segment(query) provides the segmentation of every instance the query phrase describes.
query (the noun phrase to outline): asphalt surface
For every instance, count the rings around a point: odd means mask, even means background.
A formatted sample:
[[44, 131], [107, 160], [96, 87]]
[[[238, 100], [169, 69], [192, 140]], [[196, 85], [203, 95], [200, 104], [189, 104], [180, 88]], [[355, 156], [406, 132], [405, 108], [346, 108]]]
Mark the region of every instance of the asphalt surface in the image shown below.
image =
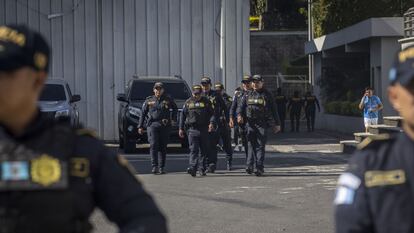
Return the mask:
[[[225, 171], [225, 155], [220, 153], [219, 165], [218, 170], [215, 174], [209, 174], [205, 177], [193, 178], [184, 172], [187, 167], [188, 157], [185, 151], [175, 148], [170, 148], [166, 168], [169, 174], [163, 175], [150, 175], [150, 159], [147, 150], [140, 150], [138, 154], [125, 156], [139, 173], [138, 177], [144, 184], [147, 190], [153, 194], [158, 204], [168, 218], [170, 232], [177, 233], [197, 232], [204, 233], [234, 232], [241, 233], [271, 233], [275, 232], [312, 233], [323, 233], [333, 232], [332, 205], [336, 183], [338, 176], [345, 168], [349, 156], [339, 153], [339, 139], [334, 135], [323, 132], [314, 133], [296, 133], [280, 134], [271, 138], [267, 147], [265, 166], [265, 177], [260, 177], [244, 174], [244, 167], [245, 155], [241, 152], [235, 152], [234, 166], [235, 170], [230, 172]], [[92, 218], [97, 232], [116, 232], [116, 227], [110, 225], [98, 210]]]

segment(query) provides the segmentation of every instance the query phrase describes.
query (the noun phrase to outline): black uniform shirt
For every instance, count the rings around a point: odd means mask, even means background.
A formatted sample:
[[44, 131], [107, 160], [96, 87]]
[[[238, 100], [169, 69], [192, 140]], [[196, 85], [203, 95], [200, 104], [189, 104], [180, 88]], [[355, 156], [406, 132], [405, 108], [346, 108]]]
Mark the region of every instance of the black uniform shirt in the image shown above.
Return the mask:
[[148, 97], [144, 103], [142, 107], [142, 113], [139, 121], [138, 128], [142, 128], [144, 123], [145, 118], [148, 117], [149, 123], [164, 120], [168, 120], [169, 125], [173, 119], [177, 119], [177, 106], [172, 97], [164, 94], [159, 98], [154, 95]]
[[233, 99], [232, 104], [229, 111], [230, 111], [230, 117], [236, 118], [237, 116], [237, 112], [238, 106], [240, 106], [241, 105], [243, 96], [249, 92], [250, 91], [241, 90], [236, 94], [234, 95]]
[[193, 126], [200, 126], [204, 127], [210, 124], [216, 125], [216, 120], [210, 100], [206, 97], [202, 96], [199, 101], [194, 98], [196, 97], [190, 97], [184, 104], [183, 109], [181, 113], [179, 125], [179, 129], [184, 130], [186, 126], [192, 125]]
[[213, 106], [215, 120], [219, 120], [222, 115], [227, 116], [228, 116], [228, 108], [227, 108], [225, 103], [223, 97], [213, 90], [208, 91], [210, 92], [203, 92], [203, 96], [207, 97], [210, 100], [211, 104], [212, 108]]
[[305, 102], [305, 109], [308, 110], [315, 110], [317, 106], [318, 110], [320, 110], [320, 107], [318, 99], [317, 100], [316, 96], [306, 96], [304, 100]]
[[276, 95], [275, 98], [275, 102], [277, 106], [277, 108], [280, 113], [284, 113], [286, 110], [286, 105], [288, 101], [286, 97], [287, 96], [281, 95]]
[[300, 113], [304, 103], [303, 104], [304, 100], [302, 98], [298, 97], [293, 97], [289, 100], [288, 109], [292, 112], [296, 113]]
[[127, 161], [107, 148], [86, 129], [72, 129], [67, 122], [55, 122], [47, 119], [43, 114], [39, 114], [38, 118], [31, 123], [22, 136], [16, 137], [9, 133], [6, 128], [0, 125], [0, 160], [2, 169], [0, 181], [0, 232], [60, 232], [64, 233], [81, 232], [89, 232], [91, 227], [88, 220], [95, 207], [102, 209], [108, 218], [119, 226], [121, 232], [132, 232], [163, 233], [167, 232], [166, 221], [152, 198], [146, 192], [131, 170]]
[[410, 233], [414, 232], [414, 141], [405, 134], [401, 133], [391, 138], [388, 136], [382, 136], [382, 140], [376, 140], [369, 143], [370, 138], [363, 142], [366, 146], [361, 150], [355, 153], [350, 161], [347, 171], [339, 178], [336, 196], [334, 203], [335, 207], [336, 233], [343, 233]]

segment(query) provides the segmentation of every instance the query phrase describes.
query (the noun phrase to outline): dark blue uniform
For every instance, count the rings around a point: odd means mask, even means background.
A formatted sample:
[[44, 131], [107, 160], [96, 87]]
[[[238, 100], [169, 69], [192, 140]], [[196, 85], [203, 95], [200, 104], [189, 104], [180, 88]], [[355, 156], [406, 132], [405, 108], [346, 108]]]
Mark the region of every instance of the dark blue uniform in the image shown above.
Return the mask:
[[405, 233], [409, 233], [414, 232], [414, 223], [413, 219], [414, 213], [414, 141], [404, 133], [395, 136], [391, 136], [384, 135], [375, 140], [368, 139], [360, 145], [363, 149], [355, 153], [350, 161], [347, 171], [339, 178], [335, 201], [335, 207], [336, 233], [388, 233], [392, 232]]
[[159, 155], [161, 159], [160, 167], [162, 171], [165, 166], [166, 157], [168, 140], [171, 128], [171, 123], [172, 119], [176, 119], [177, 110], [177, 106], [172, 98], [165, 94], [163, 94], [159, 99], [155, 96], [151, 96], [147, 98], [143, 105], [142, 110], [142, 115], [139, 122], [138, 128], [142, 128], [144, 123], [145, 118], [147, 118], [147, 130], [148, 138], [150, 145], [150, 152], [152, 160], [152, 164], [153, 168], [158, 168], [159, 164], [158, 157]]
[[188, 171], [192, 176], [196, 175], [198, 169], [202, 175], [205, 175], [205, 159], [208, 154], [210, 144], [209, 140], [208, 127], [209, 124], [215, 124], [215, 120], [212, 107], [210, 102], [208, 98], [202, 96], [200, 100], [198, 100], [195, 97], [191, 97], [184, 104], [180, 119], [179, 128], [186, 131], [188, 138], [190, 150], [190, 157], [189, 162], [190, 166]]
[[282, 95], [276, 95], [275, 97], [275, 101], [277, 108], [277, 109], [281, 124], [281, 132], [284, 132], [285, 128], [286, 109], [286, 105], [288, 102], [286, 96]]
[[300, 124], [300, 119], [301, 113], [303, 106], [303, 99], [299, 97], [295, 96], [296, 97], [292, 97], [289, 101], [288, 108], [290, 111], [291, 129], [292, 132], [297, 131], [295, 132], [299, 132]]
[[230, 113], [233, 118], [233, 120], [235, 127], [235, 131], [238, 131], [238, 133], [241, 139], [241, 142], [244, 148], [246, 156], [246, 160], [248, 156], [248, 149], [247, 132], [246, 125], [245, 123], [241, 124], [237, 123], [237, 118], [236, 120], [237, 114], [237, 110], [239, 106], [241, 106], [243, 98], [249, 91], [246, 91], [242, 90], [237, 94], [235, 95], [232, 104], [230, 108]]
[[141, 184], [132, 172], [127, 161], [107, 148], [86, 129], [72, 129], [68, 122], [57, 122], [51, 121], [43, 114], [39, 113], [38, 117], [31, 123], [21, 136], [15, 137], [5, 127], [0, 125], [0, 160], [1, 164], [0, 197], [0, 232], [9, 233], [17, 233], [30, 232], [34, 233], [55, 232], [65, 233], [86, 232], [91, 232], [92, 226], [89, 222], [89, 218], [96, 207], [102, 209], [108, 218], [119, 226], [121, 232], [132, 232], [163, 233], [167, 232], [166, 221], [153, 200], [144, 190]]
[[247, 172], [251, 173], [254, 164], [255, 166], [256, 164], [257, 174], [263, 173], [265, 153], [265, 145], [267, 141], [267, 128], [275, 126], [279, 126], [280, 122], [276, 107], [273, 100], [271, 93], [264, 89], [259, 90], [253, 90], [243, 97], [241, 105], [238, 109], [237, 114], [242, 116], [246, 120], [247, 118], [247, 131], [248, 145], [249, 149], [247, 163]]
[[231, 131], [229, 125], [230, 114], [229, 111], [232, 104], [233, 98], [227, 94], [225, 92], [222, 96], [222, 97], [224, 101], [227, 111], [222, 111], [222, 114], [218, 123], [218, 125], [219, 135], [222, 140], [223, 146], [223, 148], [226, 154], [227, 162], [227, 166], [230, 171], [232, 165], [233, 151], [233, 150], [231, 142]]
[[317, 100], [316, 96], [306, 96], [304, 100], [305, 102], [305, 111], [307, 122], [307, 127], [308, 131], [314, 131], [315, 120], [316, 110], [316, 106], [320, 112], [320, 107], [318, 99]]
[[[214, 117], [218, 120], [224, 113], [224, 115], [228, 115], [228, 111], [226, 107], [225, 103], [223, 99], [216, 91], [212, 90], [208, 91], [210, 92], [203, 92], [203, 96], [207, 97], [210, 101], [212, 107], [214, 111]], [[207, 163], [209, 167], [208, 168], [210, 172], [214, 172], [216, 168], [217, 160], [217, 146], [219, 139], [219, 130], [215, 130], [217, 131], [209, 132], [209, 139], [210, 144], [208, 148], [209, 149]]]

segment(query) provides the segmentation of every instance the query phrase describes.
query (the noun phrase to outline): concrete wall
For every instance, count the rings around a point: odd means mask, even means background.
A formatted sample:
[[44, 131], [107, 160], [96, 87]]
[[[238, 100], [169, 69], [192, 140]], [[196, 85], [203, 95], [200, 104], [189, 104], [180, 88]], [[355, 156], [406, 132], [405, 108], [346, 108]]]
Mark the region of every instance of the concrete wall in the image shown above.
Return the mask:
[[[214, 81], [233, 80], [234, 85], [243, 72], [250, 72], [249, 61], [249, 50], [248, 21], [249, 7], [248, 0], [175, 0], [86, 0], [82, 1], [66, 0], [0, 0], [0, 24], [21, 23], [41, 32], [51, 44], [53, 50], [50, 76], [63, 78], [69, 82], [73, 92], [82, 96], [82, 100], [79, 104], [81, 120], [85, 125], [98, 131], [101, 137], [109, 140], [117, 138], [117, 117], [119, 105], [115, 99], [117, 94], [124, 91], [125, 84], [133, 74], [144, 75], [181, 75], [191, 85], [199, 82], [202, 75], [210, 75]], [[48, 18], [51, 14], [64, 13], [61, 17]], [[221, 16], [223, 9], [226, 13], [221, 24]], [[222, 55], [220, 47], [227, 52]], [[227, 25], [222, 31], [221, 25]], [[224, 58], [227, 62], [222, 64]]]
[[286, 65], [292, 60], [302, 57], [304, 49], [304, 44], [307, 40], [307, 32], [251, 32], [251, 38], [250, 42], [251, 52], [251, 68], [253, 74], [271, 75], [275, 75], [282, 72], [282, 68], [284, 64]]

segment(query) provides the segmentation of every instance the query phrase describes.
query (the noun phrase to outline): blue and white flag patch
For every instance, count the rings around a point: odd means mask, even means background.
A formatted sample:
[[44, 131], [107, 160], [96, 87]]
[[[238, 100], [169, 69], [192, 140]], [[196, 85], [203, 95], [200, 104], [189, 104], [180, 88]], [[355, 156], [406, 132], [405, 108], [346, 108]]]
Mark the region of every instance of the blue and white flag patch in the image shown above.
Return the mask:
[[15, 161], [11, 162], [3, 162], [1, 165], [1, 180], [6, 181], [24, 181], [29, 180], [29, 166], [28, 162], [24, 161]]
[[345, 173], [340, 176], [340, 177], [338, 181], [338, 187], [336, 192], [336, 196], [334, 202], [335, 205], [348, 205], [353, 204], [356, 190], [358, 189], [361, 183], [361, 179], [351, 173]]

